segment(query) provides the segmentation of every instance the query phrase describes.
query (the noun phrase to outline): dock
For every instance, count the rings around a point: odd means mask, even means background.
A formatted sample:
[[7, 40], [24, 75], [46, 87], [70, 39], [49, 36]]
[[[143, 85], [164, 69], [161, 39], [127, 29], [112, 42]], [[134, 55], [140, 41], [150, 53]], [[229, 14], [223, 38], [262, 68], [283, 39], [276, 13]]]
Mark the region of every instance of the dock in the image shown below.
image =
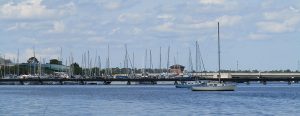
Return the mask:
[[[48, 82], [54, 82], [59, 83], [62, 85], [66, 82], [76, 82], [83, 85], [87, 83], [88, 82], [97, 82], [105, 84], [109, 84], [112, 82], [122, 82], [128, 84], [126, 85], [131, 85], [133, 82], [137, 82], [141, 83], [146, 82], [150, 84], [155, 84], [158, 82], [171, 82], [175, 84], [181, 81], [190, 81], [201, 80], [214, 81], [218, 81], [218, 78], [215, 78], [214, 73], [209, 73], [209, 74], [198, 76], [200, 75], [188, 77], [182, 77], [162, 78], [154, 76], [153, 76], [146, 78], [110, 78], [102, 77], [80, 78], [35, 78], [21, 79], [17, 78], [13, 79], [0, 79], [0, 82], [18, 82], [22, 85], [26, 82], [33, 82], [38, 83], [41, 85]], [[289, 84], [294, 83], [298, 83], [300, 80], [300, 73], [233, 73], [225, 74], [227, 73], [221, 73], [227, 77], [221, 77], [220, 80], [224, 82], [248, 83], [253, 82], [260, 82], [264, 84], [268, 82], [286, 82]]]

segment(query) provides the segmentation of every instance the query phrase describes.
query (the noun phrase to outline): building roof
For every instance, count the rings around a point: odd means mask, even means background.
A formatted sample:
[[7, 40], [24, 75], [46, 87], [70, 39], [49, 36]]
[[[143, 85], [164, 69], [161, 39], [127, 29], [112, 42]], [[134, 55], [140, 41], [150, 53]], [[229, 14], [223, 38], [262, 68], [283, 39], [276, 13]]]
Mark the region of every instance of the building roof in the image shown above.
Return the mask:
[[176, 64], [171, 66], [170, 65], [170, 69], [179, 69], [177, 68], [183, 69], [186, 67], [178, 64]]

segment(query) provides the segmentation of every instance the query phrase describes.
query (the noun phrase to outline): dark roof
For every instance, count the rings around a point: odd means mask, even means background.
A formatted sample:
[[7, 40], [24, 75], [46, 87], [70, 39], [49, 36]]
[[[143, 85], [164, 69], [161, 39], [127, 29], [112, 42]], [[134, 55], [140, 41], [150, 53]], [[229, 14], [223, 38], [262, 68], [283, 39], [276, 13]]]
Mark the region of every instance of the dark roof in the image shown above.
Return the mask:
[[186, 67], [178, 64], [176, 64], [169, 67], [172, 69], [176, 69], [179, 68], [184, 69]]

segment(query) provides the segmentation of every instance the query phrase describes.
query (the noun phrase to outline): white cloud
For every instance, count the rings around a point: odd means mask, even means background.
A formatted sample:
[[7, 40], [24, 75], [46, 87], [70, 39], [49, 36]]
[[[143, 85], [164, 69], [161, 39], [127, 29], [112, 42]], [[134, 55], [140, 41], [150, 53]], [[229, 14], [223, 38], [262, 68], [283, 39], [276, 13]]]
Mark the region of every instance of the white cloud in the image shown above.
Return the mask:
[[223, 26], [233, 26], [239, 23], [242, 19], [242, 17], [240, 16], [231, 16], [225, 15], [220, 17], [219, 17], [214, 20], [209, 20], [198, 22], [199, 23], [190, 24], [189, 27], [194, 28], [215, 28], [217, 24], [217, 22], [220, 22], [220, 25]]
[[36, 45], [41, 44], [41, 41], [35, 38], [34, 38], [23, 37], [17, 40], [17, 42], [21, 44], [28, 45]]
[[193, 19], [190, 17], [187, 18], [189, 19], [182, 21], [184, 22], [178, 22], [170, 21], [161, 23], [163, 24], [157, 25], [154, 28], [155, 31], [164, 32], [173, 32], [180, 33], [185, 35], [189, 33], [191, 33], [190, 34], [194, 32], [194, 29], [208, 29], [217, 28], [217, 22], [220, 22], [220, 25], [224, 27], [224, 26], [229, 27], [234, 26], [239, 23], [242, 19], [242, 17], [240, 16], [231, 16], [226, 15], [219, 17], [212, 20], [207, 19], [205, 20], [197, 20]]
[[35, 55], [38, 60], [40, 60], [40, 58], [47, 58], [51, 59], [54, 58], [58, 58], [60, 55], [60, 50], [57, 48], [49, 48], [51, 47], [47, 48], [37, 49], [35, 47], [35, 51], [32, 50], [34, 49], [26, 49], [24, 53], [25, 54], [24, 58], [25, 56], [25, 60], [29, 58], [34, 56], [34, 52], [35, 52]]
[[269, 20], [284, 20], [295, 17], [300, 17], [299, 10], [291, 6], [289, 8], [278, 11], [268, 12], [263, 13], [264, 19]]
[[109, 10], [115, 10], [121, 7], [121, 3], [117, 2], [109, 2], [105, 4], [104, 7]]
[[241, 10], [239, 9], [240, 7], [240, 3], [239, 5], [238, 1], [230, 0], [198, 0], [198, 2], [201, 6], [197, 8], [195, 8], [196, 11], [202, 13], [215, 13], [219, 14], [220, 12], [224, 13], [234, 11]]
[[271, 38], [269, 37], [271, 36], [264, 34], [252, 33], [250, 34], [249, 34], [247, 38], [251, 40], [263, 40]]
[[[12, 2], [7, 3], [1, 6], [0, 7], [0, 18], [9, 19], [38, 19], [43, 18], [56, 17], [59, 15], [65, 15], [65, 13], [70, 13], [68, 12], [70, 11], [66, 12], [66, 11], [71, 9], [69, 9], [71, 5], [67, 5], [64, 7], [59, 8], [61, 9], [56, 10], [52, 9], [48, 9], [45, 5], [42, 4], [42, 0], [26, 0], [18, 3]], [[73, 10], [72, 8], [71, 10]]]
[[61, 15], [70, 14], [74, 14], [76, 11], [76, 6], [73, 2], [69, 2], [71, 3], [68, 3], [59, 7], [60, 10], [57, 12]]
[[268, 7], [272, 7], [274, 0], [263, 0], [261, 3], [261, 7], [265, 9], [270, 8]]
[[199, 0], [199, 3], [204, 4], [224, 4], [225, 2], [225, 0]]
[[157, 18], [160, 19], [161, 19], [165, 21], [174, 21], [176, 19], [173, 15], [167, 14], [160, 14], [162, 15], [158, 15]]
[[292, 26], [285, 23], [271, 22], [259, 22], [256, 24], [259, 29], [263, 31], [268, 32], [278, 33], [292, 31], [294, 30]]
[[130, 22], [128, 21], [133, 22], [137, 22], [142, 19], [141, 15], [134, 13], [125, 13], [120, 15], [119, 14], [118, 21], [121, 22]]
[[132, 34], [135, 35], [141, 34], [143, 31], [141, 28], [135, 27], [132, 29]]
[[171, 32], [175, 31], [175, 29], [174, 24], [170, 22], [165, 22], [167, 23], [164, 23], [155, 27], [154, 29], [157, 31], [167, 32]]
[[28, 27], [28, 24], [26, 23], [15, 23], [15, 24], [7, 28], [6, 31], [11, 31], [16, 30], [23, 29]]
[[288, 9], [284, 9], [280, 11], [268, 12], [263, 13], [263, 14], [265, 21], [256, 22], [258, 23], [256, 25], [260, 31], [270, 32], [275, 33], [290, 32], [296, 30], [297, 26], [300, 22], [300, 15], [296, 9], [297, 8], [292, 7], [292, 10], [290, 6]]
[[5, 4], [2, 6], [1, 7], [1, 13], [3, 16], [1, 17], [10, 18], [14, 17], [19, 18], [25, 18], [40, 17], [52, 15], [54, 14], [54, 11], [52, 10], [46, 9], [46, 6], [42, 5], [41, 2], [43, 1], [39, 0], [26, 0], [28, 1], [24, 1], [18, 4], [16, 4], [12, 2]]
[[112, 29], [110, 33], [108, 34], [111, 35], [112, 35], [119, 31], [121, 28], [119, 27]]
[[216, 27], [217, 22], [215, 21], [205, 21], [203, 22], [199, 22], [194, 24], [190, 24], [189, 27], [192, 28], [196, 28], [198, 29], [201, 28], [199, 29], [204, 28], [211, 28]]
[[295, 12], [299, 12], [299, 9], [294, 8], [296, 7], [290, 6], [289, 9]]
[[94, 37], [88, 38], [88, 41], [94, 43], [102, 43], [106, 42], [106, 39], [104, 37], [96, 36], [98, 37]]
[[55, 21], [53, 24], [53, 29], [49, 30], [50, 33], [59, 33], [64, 32], [65, 28], [65, 24], [61, 21]]
[[241, 21], [242, 17], [240, 16], [232, 16], [224, 15], [224, 16], [217, 18], [216, 21], [219, 21], [221, 25], [228, 26], [232, 26], [239, 23]]

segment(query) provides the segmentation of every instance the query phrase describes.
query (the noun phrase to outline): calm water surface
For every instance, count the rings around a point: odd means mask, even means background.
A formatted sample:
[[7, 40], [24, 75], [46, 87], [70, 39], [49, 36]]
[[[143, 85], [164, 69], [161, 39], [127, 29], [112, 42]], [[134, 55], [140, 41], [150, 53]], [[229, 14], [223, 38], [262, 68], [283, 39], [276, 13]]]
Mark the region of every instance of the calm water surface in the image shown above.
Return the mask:
[[17, 85], [8, 86], [0, 85], [0, 114], [14, 116], [24, 115], [51, 116], [63, 115], [71, 116], [110, 115], [114, 116], [118, 115], [139, 115], [146, 116], [150, 115], [159, 116], [184, 116], [215, 115], [239, 115], [263, 115], [267, 116], [272, 115], [292, 116], [300, 115], [300, 85], [273, 84], [275, 85], [238, 85], [237, 91], [229, 92], [193, 92], [188, 89], [177, 89], [173, 86], [169, 85], [156, 85], [152, 86], [140, 85], [99, 85], [91, 86], [85, 85], [59, 86], [49, 85], [51, 86], [44, 85], [40, 86], [36, 85], [29, 85], [25, 86]]

